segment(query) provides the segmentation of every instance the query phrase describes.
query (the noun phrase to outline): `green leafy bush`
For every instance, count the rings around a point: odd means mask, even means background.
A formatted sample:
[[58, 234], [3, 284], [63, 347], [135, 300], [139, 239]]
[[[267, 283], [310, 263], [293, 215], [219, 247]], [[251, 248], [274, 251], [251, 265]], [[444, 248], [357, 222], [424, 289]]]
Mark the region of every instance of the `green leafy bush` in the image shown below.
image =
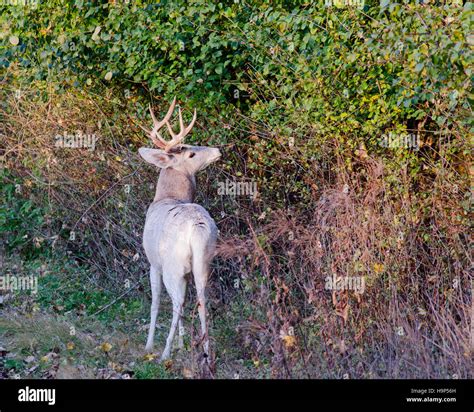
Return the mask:
[[44, 210], [33, 203], [31, 199], [23, 197], [22, 192], [22, 186], [17, 179], [13, 179], [6, 169], [0, 172], [0, 178], [1, 196], [3, 200], [0, 206], [0, 234], [5, 247], [5, 252], [15, 252], [31, 258], [45, 252], [44, 247], [34, 239], [36, 234], [35, 229], [39, 228], [43, 222]]
[[[209, 134], [213, 135], [216, 143], [234, 142], [238, 155], [230, 154], [229, 165], [236, 166], [245, 155], [248, 177], [258, 180], [260, 187], [281, 205], [298, 200], [308, 201], [308, 189], [303, 174], [313, 179], [315, 162], [331, 172], [327, 141], [337, 139], [337, 154], [343, 156], [347, 168], [354, 168], [354, 159], [360, 151], [380, 155], [397, 163], [409, 160], [410, 171], [416, 176], [427, 156], [434, 159], [441, 146], [449, 141], [448, 160], [465, 156], [462, 140], [469, 129], [471, 58], [467, 36], [472, 3], [461, 7], [455, 2], [441, 6], [411, 3], [366, 2], [362, 10], [352, 7], [325, 7], [323, 2], [301, 5], [297, 2], [263, 2], [252, 3], [225, 1], [214, 4], [204, 1], [166, 1], [156, 4], [141, 1], [96, 3], [79, 0], [74, 2], [54, 1], [31, 7], [3, 6], [2, 66], [10, 68], [20, 66], [28, 70], [21, 75], [24, 82], [36, 79], [59, 79], [55, 87], [83, 86], [93, 92], [104, 86], [117, 87], [136, 106], [133, 110], [139, 117], [144, 115], [150, 95], [159, 99], [162, 107], [176, 95], [190, 107], [197, 107]], [[388, 133], [416, 135], [423, 151], [386, 150], [380, 140]]]

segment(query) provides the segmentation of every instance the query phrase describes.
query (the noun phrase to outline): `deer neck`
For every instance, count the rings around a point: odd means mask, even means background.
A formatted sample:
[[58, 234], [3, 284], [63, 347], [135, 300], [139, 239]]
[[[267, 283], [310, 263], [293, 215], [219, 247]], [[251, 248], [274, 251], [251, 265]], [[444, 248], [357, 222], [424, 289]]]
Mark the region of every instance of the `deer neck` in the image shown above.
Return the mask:
[[194, 201], [196, 186], [195, 176], [172, 168], [161, 169], [158, 181], [154, 201], [155, 203], [164, 199], [172, 199], [177, 201], [191, 203]]

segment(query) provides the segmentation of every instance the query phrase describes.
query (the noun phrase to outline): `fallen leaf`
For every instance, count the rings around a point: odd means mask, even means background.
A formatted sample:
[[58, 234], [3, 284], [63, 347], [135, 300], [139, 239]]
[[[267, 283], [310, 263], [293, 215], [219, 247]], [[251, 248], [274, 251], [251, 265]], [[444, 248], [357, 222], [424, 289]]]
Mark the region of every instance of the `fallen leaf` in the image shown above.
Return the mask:
[[123, 369], [124, 368], [120, 365], [114, 362], [109, 362], [107, 366], [117, 372], [121, 372]]
[[101, 350], [106, 353], [110, 351], [112, 349], [112, 345], [110, 343], [106, 342], [104, 342], [100, 347]]
[[287, 349], [294, 347], [296, 344], [296, 340], [295, 336], [291, 335], [285, 335], [281, 337], [283, 338], [282, 339], [286, 348], [289, 348]]
[[156, 354], [150, 353], [145, 355], [144, 355], [143, 359], [146, 361], [153, 361], [157, 356]]
[[383, 272], [384, 270], [384, 265], [379, 263], [375, 263], [373, 266], [374, 272], [377, 274], [379, 274]]

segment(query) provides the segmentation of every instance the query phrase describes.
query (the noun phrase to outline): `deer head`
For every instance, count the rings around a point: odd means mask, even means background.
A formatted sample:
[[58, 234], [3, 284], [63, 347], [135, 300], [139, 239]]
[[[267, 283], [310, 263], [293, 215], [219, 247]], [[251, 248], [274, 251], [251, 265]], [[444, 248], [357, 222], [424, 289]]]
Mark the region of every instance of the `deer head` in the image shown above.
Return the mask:
[[[178, 109], [180, 129], [179, 133], [175, 133], [170, 124], [170, 119], [173, 113], [176, 103], [176, 96], [172, 102], [165, 117], [160, 121], [157, 120], [150, 106], [149, 110], [153, 121], [153, 128], [149, 130], [139, 125], [147, 134], [158, 149], [140, 148], [139, 152], [143, 159], [148, 162], [157, 166], [162, 169], [171, 169], [189, 175], [193, 177], [198, 171], [202, 170], [212, 163], [218, 160], [221, 156], [219, 149], [215, 148], [188, 145], [183, 143], [185, 137], [189, 134], [193, 127], [197, 117], [196, 109], [190, 123], [186, 128], [184, 126], [181, 108]], [[166, 124], [171, 140], [165, 140], [160, 133], [160, 129]]]

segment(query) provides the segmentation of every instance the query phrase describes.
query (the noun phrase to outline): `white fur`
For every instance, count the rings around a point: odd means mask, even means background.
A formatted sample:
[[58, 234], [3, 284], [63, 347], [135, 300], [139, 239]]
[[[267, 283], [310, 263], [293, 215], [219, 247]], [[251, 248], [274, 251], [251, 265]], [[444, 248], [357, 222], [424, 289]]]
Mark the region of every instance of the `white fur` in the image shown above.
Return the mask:
[[152, 297], [150, 327], [146, 347], [147, 352], [153, 350], [154, 335], [160, 300], [160, 295], [163, 283], [173, 302], [173, 316], [169, 333], [161, 359], [166, 359], [170, 357], [174, 337], [177, 327], [179, 331], [179, 347], [183, 345], [182, 313], [186, 289], [185, 275], [192, 272], [196, 288], [199, 314], [205, 355], [209, 357], [209, 343], [207, 326], [205, 289], [209, 275], [209, 268], [214, 252], [217, 235], [217, 228], [214, 221], [203, 207], [194, 203], [195, 173], [218, 159], [220, 155], [219, 149], [182, 145], [183, 152], [169, 153], [162, 150], [141, 148], [139, 152], [146, 161], [162, 168], [154, 201], [150, 206], [147, 213], [143, 238], [144, 249], [150, 264], [150, 278]]

